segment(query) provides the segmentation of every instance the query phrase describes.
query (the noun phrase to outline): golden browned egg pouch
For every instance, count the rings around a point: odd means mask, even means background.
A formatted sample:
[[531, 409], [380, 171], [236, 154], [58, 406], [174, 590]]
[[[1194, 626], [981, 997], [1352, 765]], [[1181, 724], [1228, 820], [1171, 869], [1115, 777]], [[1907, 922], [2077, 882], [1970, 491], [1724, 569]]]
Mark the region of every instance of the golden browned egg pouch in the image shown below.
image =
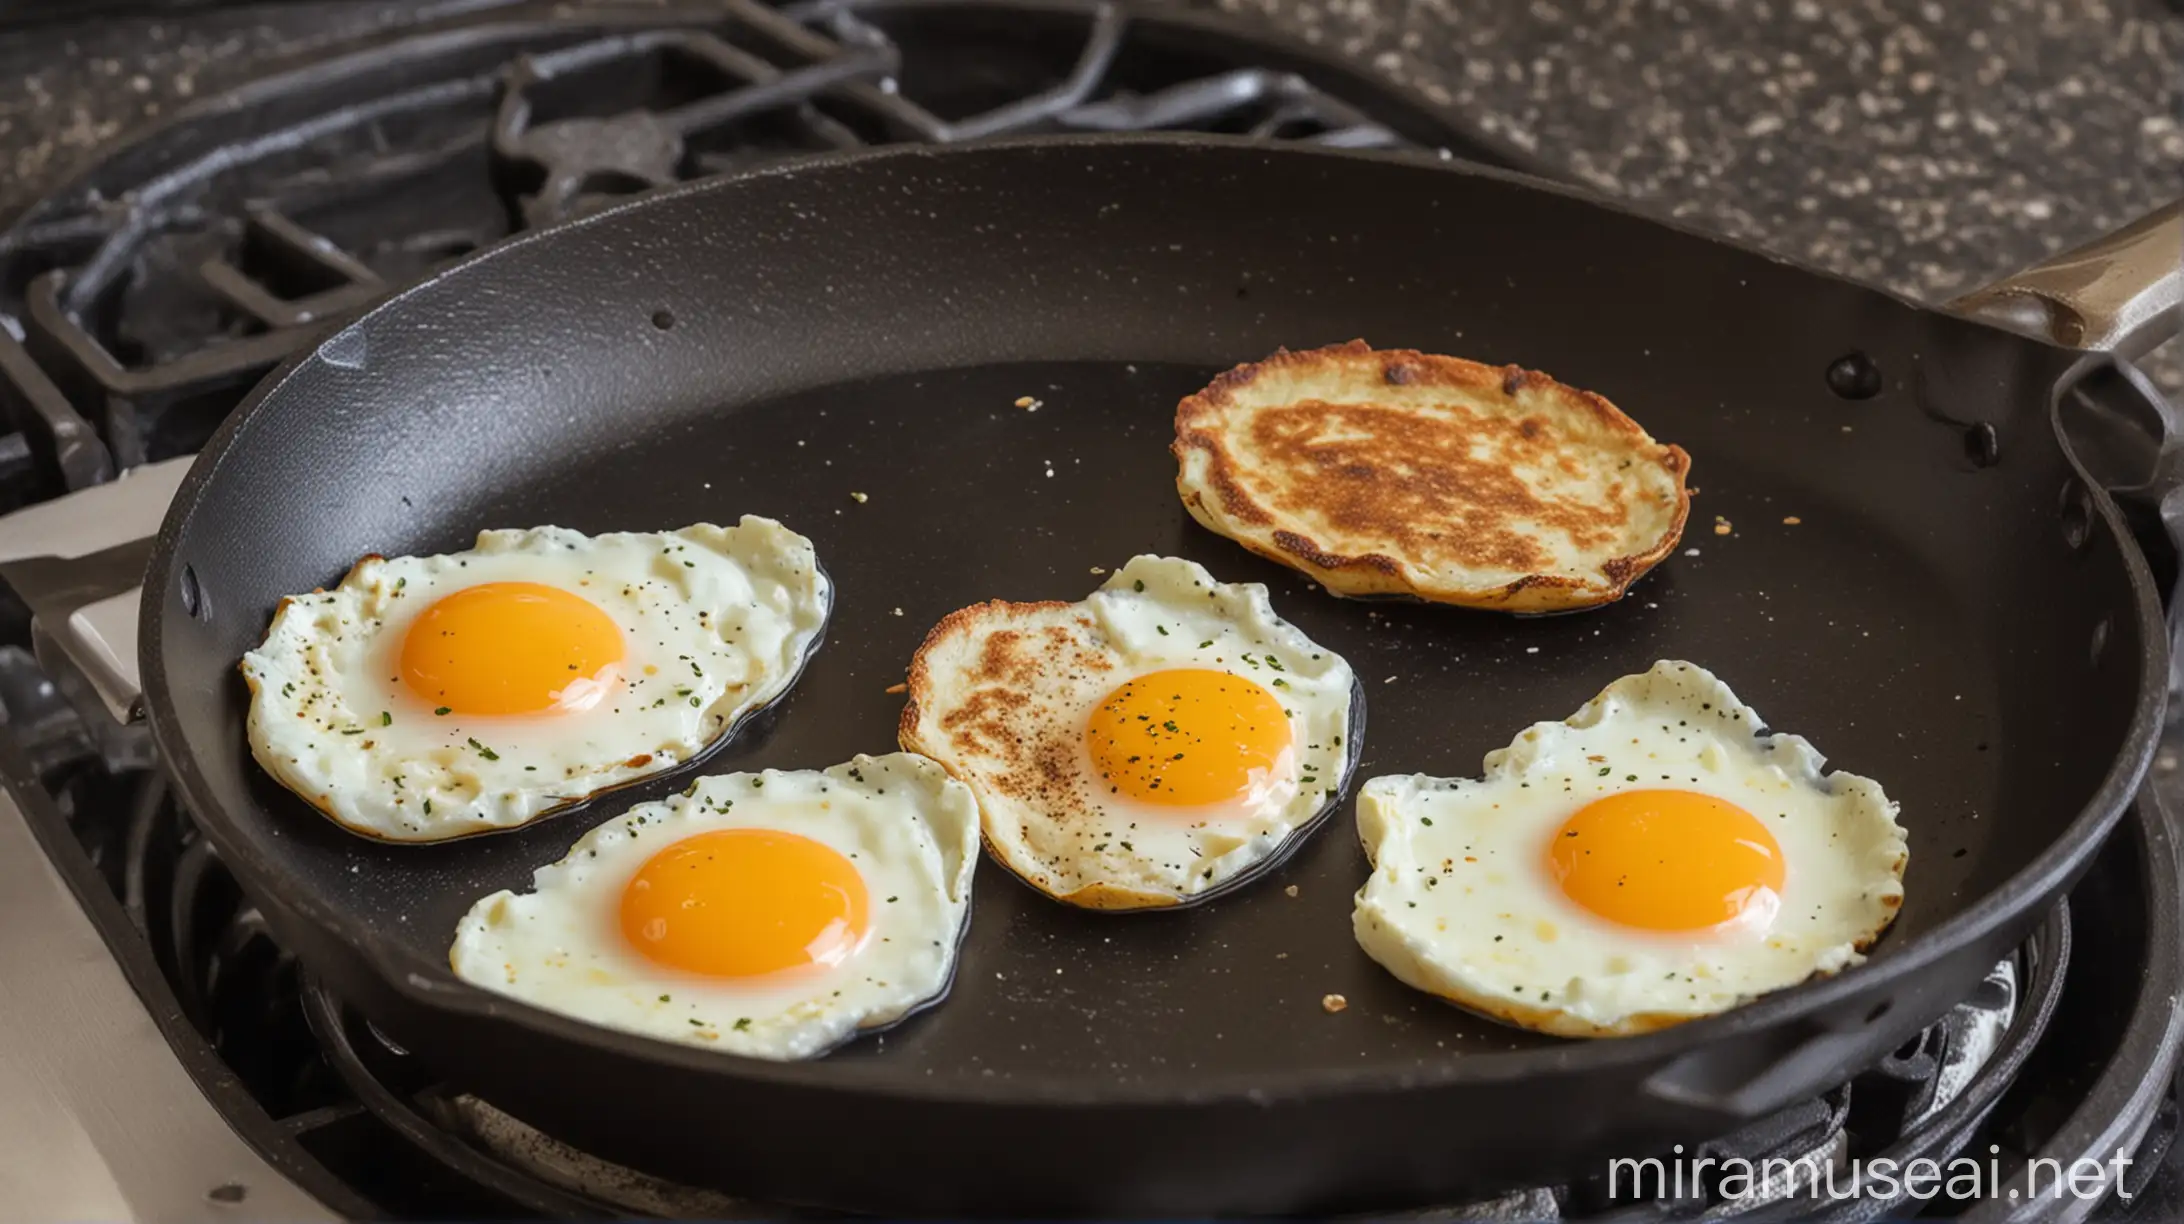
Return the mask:
[[1175, 424], [1178, 493], [1195, 520], [1263, 556], [1302, 571], [1338, 595], [1392, 595], [1515, 612], [1574, 610], [1613, 601], [1673, 549], [1687, 520], [1689, 456], [1677, 446], [1660, 444], [1604, 397], [1560, 384], [1545, 374], [1408, 350], [1377, 351], [1357, 341], [1307, 352], [1283, 352], [1225, 373], [1178, 405]]

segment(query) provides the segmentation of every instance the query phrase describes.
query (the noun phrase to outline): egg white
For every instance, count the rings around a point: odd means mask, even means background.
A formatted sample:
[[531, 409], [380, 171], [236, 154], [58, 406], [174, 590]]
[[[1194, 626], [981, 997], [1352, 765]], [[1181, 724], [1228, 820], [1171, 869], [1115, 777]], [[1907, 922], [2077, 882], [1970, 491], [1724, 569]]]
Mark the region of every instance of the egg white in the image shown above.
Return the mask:
[[[996, 601], [963, 609], [936, 626], [914, 660], [900, 736], [902, 747], [931, 756], [979, 795], [987, 846], [1001, 864], [1049, 896], [1087, 908], [1132, 909], [1175, 905], [1238, 882], [1289, 849], [1293, 839], [1340, 798], [1355, 752], [1351, 722], [1356, 685], [1347, 662], [1274, 614], [1265, 586], [1221, 583], [1193, 561], [1147, 555], [1134, 558], [1083, 602], [1014, 604]], [[1100, 783], [1085, 742], [1086, 722], [1106, 696], [1136, 676], [1181, 667], [1224, 671], [1252, 681], [1274, 695], [1287, 713], [1293, 747], [1282, 776], [1264, 779], [1253, 802], [1191, 808], [1138, 803]]]
[[[978, 835], [976, 799], [929, 759], [901, 753], [859, 757], [823, 771], [767, 771], [704, 777], [683, 795], [638, 806], [584, 835], [559, 862], [537, 869], [529, 893], [498, 892], [479, 901], [459, 923], [449, 958], [455, 974], [484, 988], [605, 1027], [747, 1057], [787, 1060], [815, 1057], [863, 1031], [891, 1023], [945, 994], [969, 914]], [[735, 828], [779, 829], [821, 842], [854, 863], [870, 897], [867, 932], [857, 949], [838, 964], [750, 979], [714, 979], [662, 966], [630, 947], [619, 931], [619, 910], [626, 884], [654, 854], [692, 834]]]
[[[687, 762], [729, 735], [743, 717], [786, 692], [819, 638], [831, 607], [831, 589], [809, 540], [768, 519], [748, 515], [734, 528], [700, 524], [669, 533], [617, 533], [592, 537], [557, 527], [482, 531], [473, 550], [439, 556], [363, 559], [335, 589], [284, 599], [262, 645], [243, 657], [241, 669], [252, 693], [247, 729], [254, 756], [264, 769], [323, 813], [357, 833], [393, 841], [431, 841], [517, 826], [595, 793]], [[399, 680], [402, 642], [413, 619], [440, 598], [465, 587], [501, 580], [541, 583], [578, 594], [609, 615], [621, 630], [626, 655], [621, 677], [603, 699], [581, 711], [502, 718], [439, 713]]]
[[[1616, 680], [1565, 722], [1541, 722], [1485, 758], [1482, 780], [1377, 776], [1360, 787], [1357, 824], [1373, 873], [1356, 896], [1353, 929], [1362, 949], [1405, 983], [1514, 1024], [1569, 1037], [1643, 1032], [1732, 1008], [1756, 996], [1855, 965], [1899, 910], [1908, 849], [1896, 808], [1875, 781], [1843, 772], [1825, 773], [1822, 754], [1796, 735], [1764, 735], [1760, 717], [1711, 673], [1688, 662], [1662, 661], [1646, 672]], [[1738, 921], [1696, 934], [1641, 931], [1599, 918], [1566, 896], [1547, 871], [1547, 845], [1571, 813], [1606, 794], [1645, 788], [1689, 789], [1735, 803], [1765, 823], [1781, 849], [1786, 879], [1775, 911], [1756, 906]]]

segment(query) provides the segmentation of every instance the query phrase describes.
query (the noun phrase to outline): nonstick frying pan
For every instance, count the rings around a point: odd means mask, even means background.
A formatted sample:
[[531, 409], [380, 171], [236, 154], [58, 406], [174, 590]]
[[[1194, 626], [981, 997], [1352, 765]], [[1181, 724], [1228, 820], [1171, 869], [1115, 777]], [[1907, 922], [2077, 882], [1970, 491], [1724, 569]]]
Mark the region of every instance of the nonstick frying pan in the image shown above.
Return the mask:
[[[770, 1200], [922, 1213], [1321, 1211], [1460, 1199], [1707, 1137], [1850, 1076], [1963, 997], [2085, 863], [2143, 773], [2166, 694], [2166, 654], [2156, 590], [2118, 510], [2063, 444], [2054, 407], [2102, 362], [1512, 176], [1406, 159], [1192, 138], [1134, 138], [892, 151], [809, 162], [679, 189], [494, 251], [389, 301], [266, 383], [206, 449], [172, 506], [146, 587], [142, 665], [150, 720], [183, 797], [285, 945], [391, 1038], [501, 1108], [616, 1161]], [[1865, 967], [1656, 1035], [1586, 1044], [1533, 1037], [1404, 989], [1354, 947], [1348, 899], [1367, 875], [1348, 806], [1258, 886], [1187, 911], [1107, 917], [1058, 907], [985, 864], [951, 999], [902, 1026], [810, 1064], [762, 1064], [597, 1029], [468, 987], [447, 971], [449, 934], [473, 898], [527, 881], [594, 822], [713, 770], [822, 766], [891, 746], [901, 698], [886, 693], [935, 619], [980, 599], [1079, 598], [1135, 552], [1175, 553], [1272, 588], [1280, 612], [1353, 661], [1371, 705], [1360, 773], [1476, 774], [1483, 753], [1661, 657], [1707, 665], [1765, 714], [1900, 799], [1912, 849], [1903, 913]], [[382, 845], [348, 835], [284, 793], [249, 762], [237, 665], [283, 594], [334, 581], [358, 556], [458, 549], [485, 525], [650, 529], [764, 512], [812, 536], [839, 589], [829, 638], [792, 694], [706, 761], [512, 833], [431, 846]], [[1620, 603], [1587, 614], [1525, 620], [1428, 606], [1341, 601], [1191, 524], [1177, 501], [1167, 446], [1176, 399], [1237, 360], [1354, 337], [1537, 367], [1606, 395], [1693, 457], [1698, 509], [1683, 548]]]

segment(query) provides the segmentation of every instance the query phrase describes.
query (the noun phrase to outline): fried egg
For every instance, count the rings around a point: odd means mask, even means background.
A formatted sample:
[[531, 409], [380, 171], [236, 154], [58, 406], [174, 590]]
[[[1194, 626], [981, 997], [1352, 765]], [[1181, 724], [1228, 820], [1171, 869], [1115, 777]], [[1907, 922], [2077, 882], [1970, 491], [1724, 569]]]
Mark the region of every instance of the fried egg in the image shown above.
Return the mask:
[[519, 825], [605, 789], [683, 764], [727, 737], [743, 717], [785, 693], [820, 637], [832, 595], [809, 540], [766, 518], [746, 517], [732, 529], [700, 524], [669, 533], [587, 535], [555, 527], [481, 532], [473, 550], [441, 556], [363, 559], [334, 590], [283, 599], [264, 641], [240, 665], [252, 692], [247, 735], [260, 766], [323, 813], [357, 833], [395, 841], [431, 841]]
[[682, 795], [638, 806], [584, 835], [560, 861], [538, 870], [528, 893], [498, 892], [479, 901], [459, 923], [449, 958], [456, 975], [479, 986], [596, 1025], [755, 1058], [790, 1060], [818, 1056], [859, 1032], [890, 1024], [945, 994], [969, 911], [978, 837], [976, 799], [930, 760], [892, 753], [815, 771], [741, 773], [703, 778]]
[[1218, 583], [1203, 567], [1186, 560], [1139, 555], [1082, 602], [986, 603], [960, 610], [936, 625], [912, 662], [899, 738], [904, 748], [931, 756], [978, 795], [987, 847], [1004, 867], [1056, 899], [1092, 909], [1131, 909], [1174, 905], [1238, 883], [1279, 860], [1343, 792], [1363, 707], [1347, 662], [1274, 614], [1263, 585]]
[[1358, 827], [1374, 872], [1355, 898], [1354, 932], [1363, 950], [1405, 983], [1511, 1024], [1565, 1036], [1592, 1037], [1645, 1032], [1735, 1007], [1757, 996], [1855, 965], [1899, 910], [1908, 849], [1896, 808], [1876, 782], [1844, 772], [1824, 773], [1824, 757], [1798, 735], [1764, 735], [1760, 717], [1715, 676], [1691, 663], [1667, 661], [1611, 684], [1565, 722], [1540, 722], [1485, 758], [1481, 780], [1376, 776], [1359, 790]]

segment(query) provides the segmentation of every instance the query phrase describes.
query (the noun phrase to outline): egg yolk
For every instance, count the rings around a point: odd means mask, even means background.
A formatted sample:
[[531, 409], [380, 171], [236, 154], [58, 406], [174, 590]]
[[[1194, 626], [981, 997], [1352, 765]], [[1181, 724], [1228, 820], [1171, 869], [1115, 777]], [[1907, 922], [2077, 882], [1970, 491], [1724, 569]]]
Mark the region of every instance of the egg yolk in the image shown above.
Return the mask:
[[697, 834], [657, 851], [625, 886], [620, 907], [621, 928], [626, 941], [655, 963], [709, 977], [747, 978], [816, 964], [837, 965], [855, 950], [867, 929], [868, 894], [857, 868], [839, 852], [810, 838], [773, 829], [737, 828]]
[[400, 660], [402, 676], [411, 692], [425, 702], [458, 714], [493, 716], [575, 711], [597, 703], [618, 674], [624, 654], [621, 630], [610, 616], [590, 601], [560, 588], [529, 582], [492, 582], [465, 588], [437, 600], [421, 613], [405, 635]]
[[1558, 829], [1548, 849], [1548, 868], [1566, 895], [1585, 909], [1616, 924], [1656, 931], [1693, 931], [1717, 926], [1780, 894], [1786, 876], [1780, 845], [1761, 821], [1741, 807], [1708, 795], [1674, 789], [1644, 789], [1614, 793], [1583, 806]]
[[1115, 689], [1095, 709], [1086, 728], [1087, 743], [1095, 768], [1113, 793], [1161, 805], [1196, 806], [1234, 800], [1265, 787], [1279, 777], [1291, 744], [1290, 723], [1279, 701], [1266, 688], [1234, 674], [1210, 669], [1175, 669], [1144, 674]]

